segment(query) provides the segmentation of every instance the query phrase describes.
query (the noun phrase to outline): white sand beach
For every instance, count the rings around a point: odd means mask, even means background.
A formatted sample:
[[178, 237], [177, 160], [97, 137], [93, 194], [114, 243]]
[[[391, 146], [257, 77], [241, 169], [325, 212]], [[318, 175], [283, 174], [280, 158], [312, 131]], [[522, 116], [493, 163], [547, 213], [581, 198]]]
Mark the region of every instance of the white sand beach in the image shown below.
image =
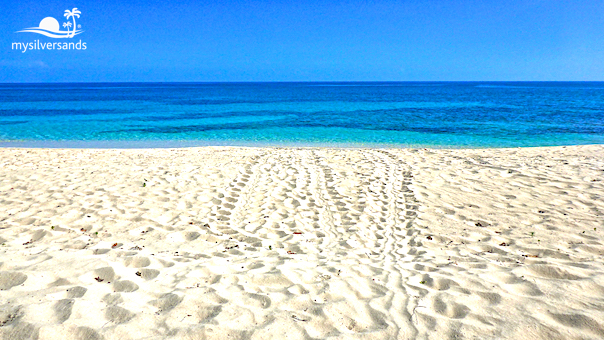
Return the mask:
[[176, 149], [105, 150], [85, 149], [0, 149], [0, 339], [504, 339], [604, 339], [604, 145], [537, 148], [456, 150], [396, 149], [266, 148], [211, 147]]

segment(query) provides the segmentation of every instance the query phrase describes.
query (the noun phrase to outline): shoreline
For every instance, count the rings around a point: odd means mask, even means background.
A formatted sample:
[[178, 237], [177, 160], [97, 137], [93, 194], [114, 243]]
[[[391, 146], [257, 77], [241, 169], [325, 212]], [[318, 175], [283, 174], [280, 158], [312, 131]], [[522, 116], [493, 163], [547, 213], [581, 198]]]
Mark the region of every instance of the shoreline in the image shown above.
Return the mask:
[[543, 145], [498, 146], [488, 145], [480, 146], [453, 144], [409, 144], [365, 143], [361, 142], [355, 143], [336, 142], [330, 143], [308, 142], [251, 142], [227, 140], [221, 141], [208, 140], [208, 141], [167, 140], [163, 141], [153, 140], [144, 141], [134, 140], [126, 141], [122, 140], [90, 141], [81, 140], [77, 141], [73, 140], [62, 141], [0, 140], [0, 149], [68, 149], [123, 150], [138, 149], [142, 150], [165, 149], [185, 149], [210, 147], [241, 148], [314, 148], [337, 149], [425, 149], [444, 150], [487, 149], [547, 148], [552, 147], [564, 147], [585, 146], [604, 145], [604, 143], [567, 144]]
[[451, 146], [445, 146], [441, 147], [435, 146], [361, 146], [343, 146], [321, 145], [317, 146], [297, 145], [211, 145], [171, 147], [72, 147], [18, 146], [10, 146], [0, 145], [0, 150], [94, 150], [98, 151], [109, 150], [117, 151], [122, 150], [137, 150], [141, 151], [148, 150], [181, 150], [211, 148], [217, 148], [234, 149], [238, 148], [249, 149], [313, 149], [344, 150], [407, 150], [418, 150], [422, 149], [429, 150], [448, 150], [452, 151], [459, 150], [504, 150], [535, 149], [589, 147], [595, 147], [604, 146], [604, 144], [593, 143], [591, 144], [555, 145], [535, 146], [499, 147], [471, 147], [461, 146], [457, 147]]
[[110, 149], [0, 148], [0, 338], [103, 339], [168, 338], [180, 339], [351, 338], [398, 339], [416, 338], [553, 339], [604, 337], [604, 175], [604, 144], [569, 146], [469, 149], [284, 147], [231, 147], [219, 146], [155, 149]]

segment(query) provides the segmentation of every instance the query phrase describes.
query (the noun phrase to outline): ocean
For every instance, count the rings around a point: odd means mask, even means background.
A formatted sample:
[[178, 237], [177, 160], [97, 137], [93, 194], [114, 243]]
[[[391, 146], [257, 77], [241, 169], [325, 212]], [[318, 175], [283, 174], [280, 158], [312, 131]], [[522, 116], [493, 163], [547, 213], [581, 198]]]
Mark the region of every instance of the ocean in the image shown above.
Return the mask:
[[47, 84], [0, 84], [0, 147], [54, 147], [127, 148], [204, 146], [213, 145], [252, 146], [407, 147], [466, 148], [488, 148], [604, 144], [604, 82], [307, 82], [293, 83], [79, 83]]

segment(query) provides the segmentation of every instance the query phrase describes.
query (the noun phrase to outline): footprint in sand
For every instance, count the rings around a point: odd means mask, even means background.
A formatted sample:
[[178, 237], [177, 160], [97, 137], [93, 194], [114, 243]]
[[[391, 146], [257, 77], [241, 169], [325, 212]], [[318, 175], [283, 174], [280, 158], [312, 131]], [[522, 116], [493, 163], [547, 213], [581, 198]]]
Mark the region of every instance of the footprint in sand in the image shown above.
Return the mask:
[[19, 272], [14, 272], [2, 271], [0, 274], [0, 290], [8, 290], [15, 286], [23, 284], [27, 279], [27, 275]]

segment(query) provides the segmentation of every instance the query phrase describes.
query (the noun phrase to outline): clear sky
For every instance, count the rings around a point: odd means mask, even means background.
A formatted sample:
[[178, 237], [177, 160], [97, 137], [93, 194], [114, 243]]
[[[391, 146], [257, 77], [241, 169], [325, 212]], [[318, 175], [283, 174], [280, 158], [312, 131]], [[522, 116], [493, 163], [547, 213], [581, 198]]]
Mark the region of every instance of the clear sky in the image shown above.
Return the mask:
[[[0, 0], [0, 82], [211, 81], [399, 81], [448, 80], [604, 80], [604, 0], [599, 0], [357, 0], [335, 1], [325, 0], [237, 1], [81, 0]], [[70, 39], [55, 39], [32, 33], [14, 33], [19, 30], [37, 26], [44, 17], [52, 16], [62, 24], [67, 21], [63, 16], [64, 11], [75, 7], [82, 13], [77, 22], [85, 32]], [[86, 42], [87, 50], [35, 50], [24, 52], [12, 49], [12, 42]]]

